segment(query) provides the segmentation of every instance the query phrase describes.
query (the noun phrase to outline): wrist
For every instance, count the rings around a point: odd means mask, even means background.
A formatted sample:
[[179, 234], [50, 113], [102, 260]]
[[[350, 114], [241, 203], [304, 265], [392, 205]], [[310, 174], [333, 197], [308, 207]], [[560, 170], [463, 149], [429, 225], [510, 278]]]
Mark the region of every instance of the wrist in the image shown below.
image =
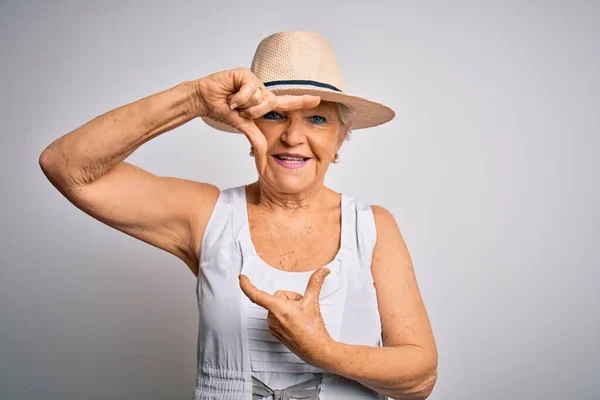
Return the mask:
[[314, 363], [315, 366], [322, 369], [330, 371], [334, 369], [338, 359], [340, 342], [335, 341], [334, 339], [330, 338], [327, 342], [320, 346], [320, 348], [317, 354], [317, 358]]
[[185, 88], [188, 100], [188, 106], [190, 114], [193, 118], [202, 117], [207, 115], [207, 107], [205, 102], [201, 94], [200, 88], [200, 84], [201, 78], [196, 80], [182, 82], [180, 85]]

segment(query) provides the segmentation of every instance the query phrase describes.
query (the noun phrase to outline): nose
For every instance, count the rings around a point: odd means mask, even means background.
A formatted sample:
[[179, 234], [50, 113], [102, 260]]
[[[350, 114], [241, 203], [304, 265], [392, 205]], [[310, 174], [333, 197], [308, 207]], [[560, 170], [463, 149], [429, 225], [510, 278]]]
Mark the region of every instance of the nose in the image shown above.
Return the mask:
[[286, 130], [282, 133], [281, 138], [282, 141], [292, 147], [296, 146], [305, 142], [306, 140], [305, 127], [301, 118], [289, 118]]

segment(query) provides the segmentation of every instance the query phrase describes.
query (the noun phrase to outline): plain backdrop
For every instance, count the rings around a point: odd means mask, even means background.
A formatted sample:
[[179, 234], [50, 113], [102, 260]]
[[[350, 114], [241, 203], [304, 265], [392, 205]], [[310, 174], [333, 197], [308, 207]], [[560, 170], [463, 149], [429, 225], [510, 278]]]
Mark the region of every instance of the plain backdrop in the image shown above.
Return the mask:
[[[341, 163], [330, 167], [326, 183], [335, 190], [387, 208], [394, 214], [410, 250], [439, 350], [439, 378], [431, 399], [597, 399], [600, 392], [598, 268], [600, 229], [600, 167], [597, 156], [600, 145], [600, 2], [594, 1], [301, 1], [158, 1], [3, 1], [0, 6], [1, 162], [0, 399], [190, 399], [195, 381], [197, 318], [194, 275], [177, 258], [103, 225], [75, 208], [44, 178], [37, 157], [49, 143], [102, 113], [189, 80], [250, 63], [259, 40], [275, 31], [300, 29], [320, 32], [330, 40], [344, 73], [347, 91], [390, 104], [398, 116], [386, 126], [357, 131], [341, 150]], [[253, 182], [257, 175], [244, 136], [215, 132], [197, 119], [142, 146], [127, 160], [156, 174], [210, 182], [222, 188]]]

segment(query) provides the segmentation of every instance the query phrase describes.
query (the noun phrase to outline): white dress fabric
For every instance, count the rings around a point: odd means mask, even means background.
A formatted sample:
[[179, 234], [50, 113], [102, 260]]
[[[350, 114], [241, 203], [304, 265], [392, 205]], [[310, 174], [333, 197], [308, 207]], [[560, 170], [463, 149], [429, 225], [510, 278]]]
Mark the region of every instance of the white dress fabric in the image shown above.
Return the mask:
[[[299, 272], [283, 271], [270, 266], [258, 256], [251, 239], [248, 221], [245, 185], [222, 191], [211, 216], [203, 239], [197, 289], [197, 296], [200, 316], [198, 338], [198, 373], [192, 399], [265, 399], [269, 400], [306, 399], [316, 400], [345, 399], [386, 399], [357, 382], [307, 364], [293, 353], [269, 332], [266, 320], [267, 310], [250, 302], [239, 287], [238, 275], [245, 273], [256, 287], [272, 294], [277, 290], [289, 290], [304, 294], [309, 277], [315, 271]], [[325, 279], [319, 299], [320, 308], [327, 330], [334, 340], [348, 344], [374, 346], [381, 346], [381, 325], [371, 271], [371, 257], [376, 238], [374, 217], [370, 206], [352, 198], [341, 195], [342, 218], [341, 245], [333, 261], [326, 265], [331, 271]]]

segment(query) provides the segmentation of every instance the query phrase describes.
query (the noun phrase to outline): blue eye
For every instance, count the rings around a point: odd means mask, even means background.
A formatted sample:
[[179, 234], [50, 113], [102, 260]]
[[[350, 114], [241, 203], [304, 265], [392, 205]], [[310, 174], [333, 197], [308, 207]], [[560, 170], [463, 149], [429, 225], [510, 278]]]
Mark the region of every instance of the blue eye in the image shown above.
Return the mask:
[[317, 124], [323, 124], [327, 122], [327, 121], [324, 117], [316, 115], [315, 116], [311, 116], [310, 119], [311, 122]]
[[270, 111], [272, 112], [269, 112], [263, 116], [264, 119], [273, 120], [277, 120], [282, 118], [284, 117], [280, 114], [274, 111]]

